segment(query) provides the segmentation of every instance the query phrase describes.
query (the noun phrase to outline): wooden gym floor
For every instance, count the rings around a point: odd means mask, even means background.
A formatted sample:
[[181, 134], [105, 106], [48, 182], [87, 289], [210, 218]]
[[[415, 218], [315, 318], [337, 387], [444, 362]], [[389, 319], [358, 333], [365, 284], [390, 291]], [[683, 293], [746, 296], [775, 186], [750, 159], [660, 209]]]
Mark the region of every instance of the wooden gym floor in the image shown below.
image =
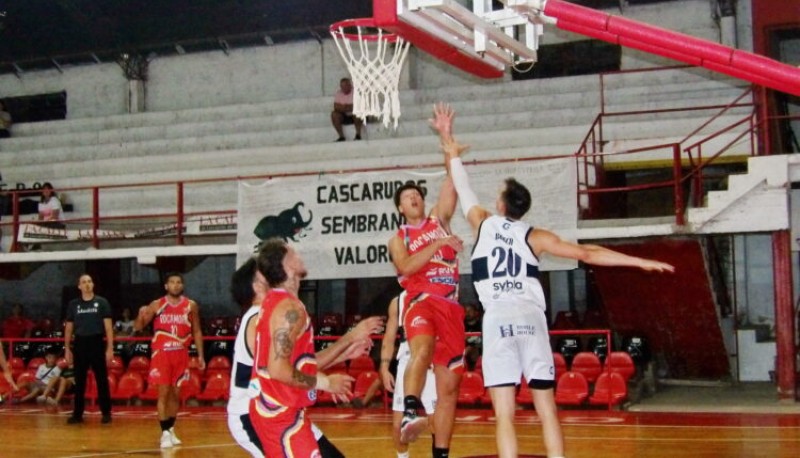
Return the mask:
[[[800, 411], [793, 407], [765, 413], [748, 411], [720, 413], [694, 412], [647, 412], [588, 410], [565, 410], [560, 413], [565, 435], [567, 456], [574, 458], [635, 457], [639, 458], [656, 457], [800, 457]], [[136, 407], [115, 406], [113, 424], [101, 425], [97, 410], [88, 410], [84, 425], [66, 425], [69, 408], [55, 410], [32, 404], [0, 407], [0, 457], [144, 457], [151, 456], [174, 457], [246, 457], [229, 436], [223, 407], [188, 407], [182, 411], [175, 429], [185, 445], [162, 452], [158, 446], [159, 431], [154, 406]], [[391, 436], [391, 413], [380, 408], [358, 409], [329, 407], [312, 409], [311, 417], [348, 457], [395, 457]], [[459, 410], [451, 452], [452, 457], [494, 456], [494, 430], [489, 409]], [[534, 412], [526, 409], [518, 412], [517, 419], [520, 453], [534, 456], [544, 454], [538, 420]], [[410, 448], [412, 457], [430, 456], [430, 439], [424, 436]]]

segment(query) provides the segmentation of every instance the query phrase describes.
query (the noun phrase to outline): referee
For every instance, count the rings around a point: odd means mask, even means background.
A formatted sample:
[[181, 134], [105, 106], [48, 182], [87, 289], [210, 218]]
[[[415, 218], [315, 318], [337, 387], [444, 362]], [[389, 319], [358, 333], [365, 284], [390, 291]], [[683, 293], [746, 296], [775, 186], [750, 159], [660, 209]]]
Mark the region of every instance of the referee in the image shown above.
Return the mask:
[[[87, 374], [89, 368], [93, 369], [97, 384], [99, 405], [102, 413], [101, 423], [106, 424], [111, 423], [111, 402], [107, 371], [107, 363], [113, 358], [113, 339], [111, 307], [106, 299], [94, 294], [94, 284], [90, 275], [84, 274], [79, 277], [78, 288], [81, 292], [81, 297], [71, 301], [67, 308], [65, 332], [65, 357], [68, 364], [74, 363], [75, 379], [74, 411], [68, 420], [67, 424], [78, 424], [83, 423]], [[73, 333], [75, 335], [74, 346], [74, 362], [71, 346]], [[106, 339], [103, 343], [104, 334]]]

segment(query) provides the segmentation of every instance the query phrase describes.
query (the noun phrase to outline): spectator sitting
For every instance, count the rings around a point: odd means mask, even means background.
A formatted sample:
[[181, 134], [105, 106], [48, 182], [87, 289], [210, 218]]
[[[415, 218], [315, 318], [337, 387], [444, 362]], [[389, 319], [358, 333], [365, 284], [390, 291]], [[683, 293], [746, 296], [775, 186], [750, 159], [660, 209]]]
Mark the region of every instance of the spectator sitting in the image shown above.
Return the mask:
[[122, 309], [122, 317], [114, 323], [114, 330], [117, 336], [129, 336], [133, 335], [134, 331], [134, 321], [131, 317], [130, 309], [126, 307]]
[[48, 350], [45, 356], [45, 362], [39, 366], [35, 375], [35, 380], [29, 383], [25, 387], [28, 391], [27, 395], [21, 398], [19, 402], [25, 402], [35, 398], [41, 403], [45, 403], [48, 394], [52, 392], [57, 382], [58, 383], [61, 370], [56, 364], [57, 358], [54, 350]]
[[[465, 332], [470, 333], [482, 333], [482, 328], [481, 312], [478, 305], [472, 304], [465, 304]], [[469, 370], [474, 370], [476, 363], [482, 352], [482, 337], [478, 336], [467, 336], [466, 343], [465, 359]]]
[[5, 319], [2, 323], [2, 336], [6, 338], [29, 338], [35, 326], [34, 322], [23, 315], [23, 308], [21, 304], [17, 303], [12, 306], [12, 315]]
[[64, 228], [61, 203], [58, 197], [54, 191], [51, 183], [46, 182], [42, 185], [41, 192], [41, 197], [38, 205], [38, 209], [40, 225], [53, 228]]
[[356, 133], [353, 140], [361, 140], [361, 132], [363, 125], [363, 121], [359, 118], [353, 115], [353, 89], [352, 84], [349, 78], [342, 78], [340, 81], [340, 88], [336, 93], [334, 99], [334, 108], [331, 114], [331, 121], [338, 135], [337, 142], [345, 141], [343, 130], [343, 125], [349, 125], [354, 124]]
[[64, 395], [73, 392], [75, 382], [74, 373], [74, 365], [70, 365], [62, 371], [58, 380], [58, 386], [55, 398], [50, 397], [46, 397], [47, 404], [54, 406], [59, 404]]
[[0, 100], [0, 138], [10, 138], [10, 128], [12, 125], [12, 118], [9, 112], [7, 112], [3, 101]]

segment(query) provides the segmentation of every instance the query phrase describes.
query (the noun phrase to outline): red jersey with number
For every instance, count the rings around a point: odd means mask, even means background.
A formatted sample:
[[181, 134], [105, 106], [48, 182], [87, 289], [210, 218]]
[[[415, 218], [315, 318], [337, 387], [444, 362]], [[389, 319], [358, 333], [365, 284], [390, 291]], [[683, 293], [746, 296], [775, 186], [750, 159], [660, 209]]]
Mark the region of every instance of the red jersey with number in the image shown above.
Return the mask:
[[[273, 379], [269, 375], [267, 368], [270, 357], [270, 348], [273, 337], [270, 330], [270, 317], [279, 303], [287, 299], [302, 304], [295, 296], [282, 289], [271, 289], [267, 294], [263, 302], [256, 329], [256, 335], [253, 371], [253, 378], [257, 378], [260, 393], [254, 401], [256, 411], [262, 416], [270, 417], [280, 414], [287, 408], [301, 408], [312, 405], [316, 400], [316, 390], [292, 386]], [[313, 327], [304, 306], [301, 314], [298, 318], [304, 322], [304, 331], [296, 340], [289, 358], [291, 365], [298, 371], [304, 374], [314, 376], [318, 373], [313, 338]]]
[[[459, 277], [457, 252], [451, 247], [446, 245], [439, 249], [424, 267], [409, 276], [399, 276], [399, 283], [408, 292], [408, 296], [412, 297], [420, 293], [427, 293], [453, 299], [457, 299]], [[401, 226], [397, 234], [403, 241], [409, 255], [414, 255], [438, 239], [449, 236], [436, 217], [428, 217], [417, 226], [407, 225]]]
[[192, 334], [192, 326], [190, 317], [191, 311], [190, 302], [188, 298], [181, 296], [180, 301], [176, 304], [170, 303], [166, 296], [160, 299], [159, 308], [153, 321], [154, 336], [152, 342], [152, 349], [154, 353], [157, 351], [169, 351], [183, 349], [187, 349], [190, 345]]

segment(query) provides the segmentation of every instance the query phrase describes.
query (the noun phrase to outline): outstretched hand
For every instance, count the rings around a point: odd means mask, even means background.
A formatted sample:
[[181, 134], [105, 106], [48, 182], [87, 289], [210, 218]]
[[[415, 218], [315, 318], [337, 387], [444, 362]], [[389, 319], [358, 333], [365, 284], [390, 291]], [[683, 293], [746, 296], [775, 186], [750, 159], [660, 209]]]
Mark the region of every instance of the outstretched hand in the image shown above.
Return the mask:
[[455, 116], [455, 111], [450, 105], [443, 102], [438, 102], [434, 105], [433, 114], [433, 118], [429, 119], [429, 123], [433, 129], [437, 131], [442, 141], [447, 141], [452, 140], [452, 132], [453, 120]]
[[373, 345], [372, 341], [369, 337], [365, 337], [352, 341], [344, 351], [341, 357], [344, 360], [349, 360], [357, 358], [366, 355], [368, 355]]
[[326, 391], [328, 391], [332, 396], [335, 403], [342, 402], [348, 402], [352, 397], [352, 387], [355, 380], [352, 376], [345, 374], [336, 373], [327, 375], [329, 382], [329, 386]]
[[670, 264], [659, 261], [644, 259], [640, 268], [646, 271], [661, 272], [667, 272], [674, 273], [675, 267]]
[[369, 338], [372, 334], [376, 334], [380, 333], [384, 325], [384, 321], [382, 317], [377, 316], [373, 316], [360, 320], [353, 329], [348, 332], [351, 336], [353, 340], [360, 340], [365, 338]]

